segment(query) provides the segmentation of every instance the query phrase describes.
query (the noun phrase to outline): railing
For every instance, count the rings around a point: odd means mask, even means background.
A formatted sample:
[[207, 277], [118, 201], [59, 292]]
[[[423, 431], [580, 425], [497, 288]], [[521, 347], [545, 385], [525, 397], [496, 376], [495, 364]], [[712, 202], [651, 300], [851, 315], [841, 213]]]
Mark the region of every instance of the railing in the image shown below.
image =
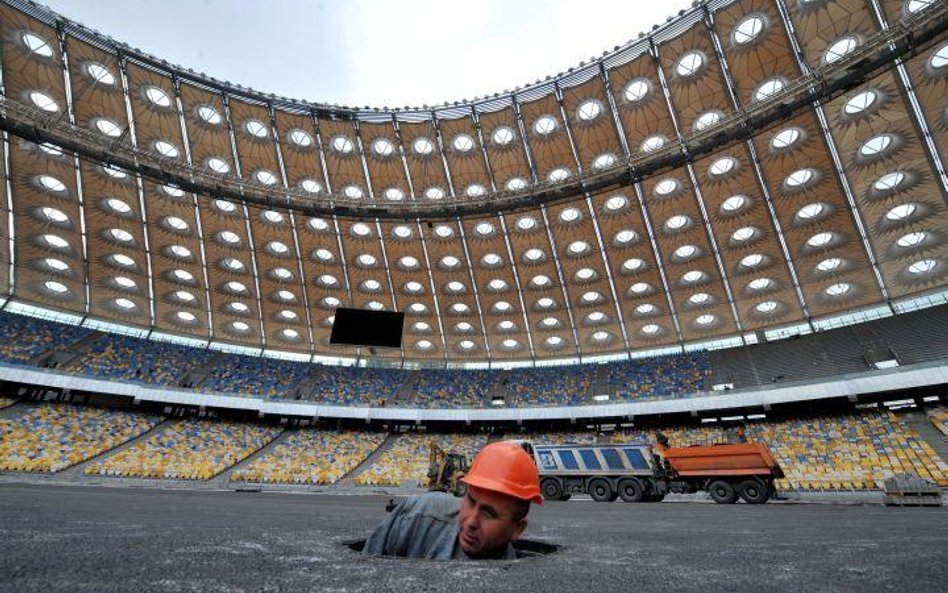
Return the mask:
[[267, 208], [286, 207], [311, 215], [335, 214], [340, 217], [394, 219], [425, 217], [432, 218], [522, 209], [542, 203], [552, 203], [584, 193], [621, 188], [655, 173], [685, 164], [697, 156], [709, 153], [750, 137], [768, 126], [810, 106], [816, 101], [827, 100], [861, 84], [872, 73], [891, 64], [893, 60], [916, 54], [948, 29], [948, 2], [937, 2], [894, 23], [833, 63], [825, 64], [792, 81], [771, 96], [728, 114], [714, 126], [685, 136], [683, 140], [646, 153], [637, 152], [611, 167], [588, 171], [580, 176], [557, 182], [543, 181], [521, 190], [500, 190], [481, 197], [450, 196], [436, 202], [409, 200], [397, 204], [375, 201], [358, 201], [336, 193], [309, 194], [297, 189], [264, 185], [254, 180], [242, 180], [231, 174], [223, 175], [145, 150], [70, 123], [62, 114], [55, 115], [6, 97], [0, 97], [0, 127], [15, 135], [37, 142], [48, 142], [92, 160], [132, 171], [146, 177], [203, 195], [247, 201]]

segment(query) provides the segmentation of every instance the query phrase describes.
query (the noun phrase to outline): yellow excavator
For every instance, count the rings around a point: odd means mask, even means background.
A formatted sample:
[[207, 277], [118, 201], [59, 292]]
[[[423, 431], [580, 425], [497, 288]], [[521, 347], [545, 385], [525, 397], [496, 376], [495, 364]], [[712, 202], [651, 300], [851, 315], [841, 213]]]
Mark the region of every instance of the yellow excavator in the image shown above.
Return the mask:
[[464, 496], [466, 492], [466, 486], [461, 480], [469, 469], [469, 462], [466, 456], [460, 453], [444, 451], [433, 439], [429, 444], [429, 468], [427, 476], [429, 480], [428, 491], [436, 491], [449, 492], [458, 497]]

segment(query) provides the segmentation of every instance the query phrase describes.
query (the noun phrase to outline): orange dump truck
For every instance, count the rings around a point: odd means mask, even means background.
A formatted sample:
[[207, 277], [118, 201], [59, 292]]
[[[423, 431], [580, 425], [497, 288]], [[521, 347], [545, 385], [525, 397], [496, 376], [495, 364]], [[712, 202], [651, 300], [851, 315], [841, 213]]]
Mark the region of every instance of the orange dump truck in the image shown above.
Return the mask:
[[654, 448], [644, 443], [608, 444], [547, 444], [515, 441], [534, 457], [539, 470], [541, 493], [548, 500], [567, 500], [574, 494], [587, 494], [595, 500], [606, 502], [620, 498], [627, 502], [659, 502], [669, 493], [692, 493], [706, 490], [717, 503], [734, 503], [740, 498], [751, 504], [765, 503], [774, 494], [774, 480], [783, 477], [783, 473], [765, 444], [755, 443], [669, 448], [663, 435], [659, 435], [659, 444]]

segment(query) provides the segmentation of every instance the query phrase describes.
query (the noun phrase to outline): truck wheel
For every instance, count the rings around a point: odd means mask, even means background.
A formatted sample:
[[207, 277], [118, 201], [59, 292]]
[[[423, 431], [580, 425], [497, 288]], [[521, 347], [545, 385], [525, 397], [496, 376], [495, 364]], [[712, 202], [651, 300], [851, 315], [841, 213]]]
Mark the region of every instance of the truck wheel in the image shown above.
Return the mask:
[[638, 480], [634, 478], [628, 478], [620, 481], [618, 485], [618, 494], [622, 499], [623, 501], [632, 503], [637, 502], [642, 502], [644, 491], [642, 483]]
[[549, 500], [557, 500], [561, 499], [563, 492], [562, 486], [558, 480], [554, 478], [547, 478], [542, 481], [541, 486], [541, 491], [544, 499]]
[[591, 481], [588, 487], [588, 492], [592, 499], [598, 502], [610, 502], [616, 499], [616, 494], [608, 480], [602, 478], [598, 478]]
[[741, 498], [750, 504], [764, 504], [770, 497], [770, 490], [766, 485], [756, 480], [744, 480], [738, 487]]
[[730, 504], [736, 502], [737, 495], [733, 486], [728, 482], [721, 480], [717, 480], [708, 485], [708, 490], [713, 500], [719, 504]]

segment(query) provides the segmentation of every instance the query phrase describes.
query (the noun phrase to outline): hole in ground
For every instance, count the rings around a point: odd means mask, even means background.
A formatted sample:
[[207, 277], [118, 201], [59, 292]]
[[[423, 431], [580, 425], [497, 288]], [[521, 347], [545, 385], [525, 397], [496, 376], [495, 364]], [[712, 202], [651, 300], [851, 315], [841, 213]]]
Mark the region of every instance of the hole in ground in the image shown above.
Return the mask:
[[[512, 544], [515, 550], [518, 558], [530, 558], [543, 556], [554, 553], [560, 548], [556, 545], [532, 540], [521, 539]], [[342, 544], [352, 550], [358, 552], [362, 552], [366, 541], [365, 537], [359, 539], [343, 541]]]

